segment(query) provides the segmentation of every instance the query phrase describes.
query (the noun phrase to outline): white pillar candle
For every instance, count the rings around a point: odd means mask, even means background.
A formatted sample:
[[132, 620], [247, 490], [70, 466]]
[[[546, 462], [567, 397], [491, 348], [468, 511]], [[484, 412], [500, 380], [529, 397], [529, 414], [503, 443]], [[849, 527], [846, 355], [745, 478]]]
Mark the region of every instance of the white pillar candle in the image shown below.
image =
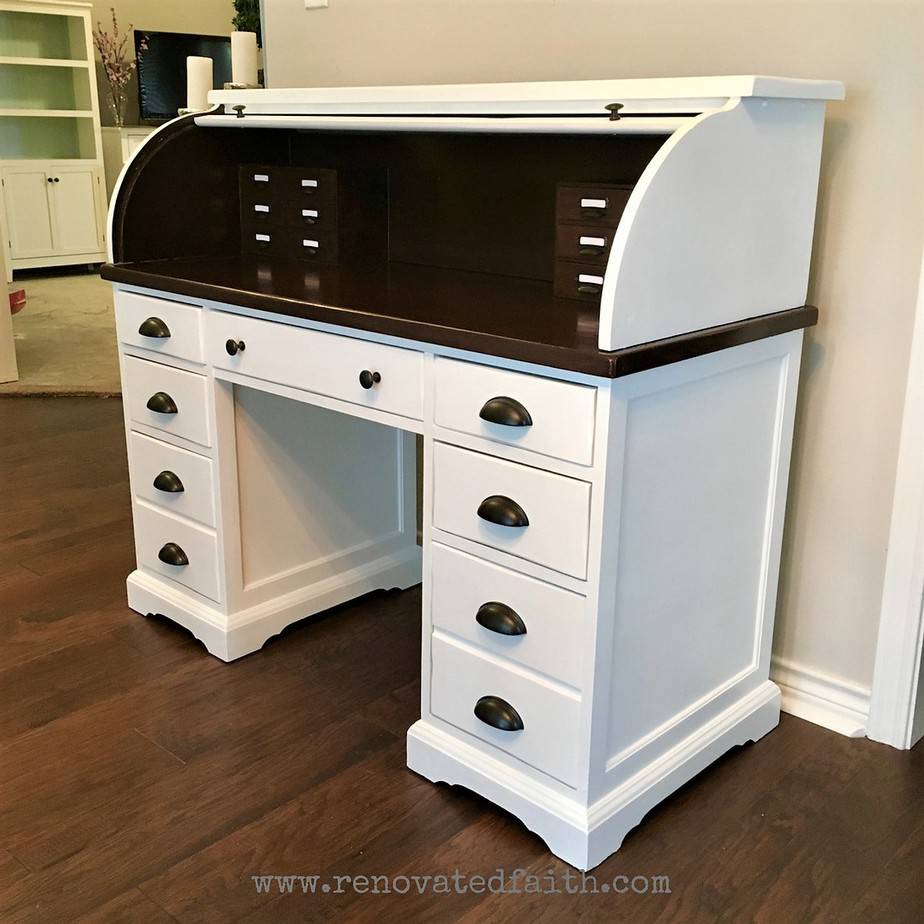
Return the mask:
[[239, 84], [256, 85], [258, 70], [257, 38], [254, 32], [235, 32], [231, 33], [232, 75], [232, 83]]
[[209, 57], [190, 56], [186, 58], [187, 68], [187, 108], [191, 110], [202, 110], [208, 108], [207, 94], [213, 87], [213, 60]]

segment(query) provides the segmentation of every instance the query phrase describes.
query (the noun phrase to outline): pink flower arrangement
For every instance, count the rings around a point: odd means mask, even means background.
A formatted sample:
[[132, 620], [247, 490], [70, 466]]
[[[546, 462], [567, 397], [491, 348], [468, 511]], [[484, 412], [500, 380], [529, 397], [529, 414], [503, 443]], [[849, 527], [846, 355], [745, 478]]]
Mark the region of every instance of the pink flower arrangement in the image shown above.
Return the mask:
[[[97, 28], [93, 30], [94, 43], [99, 54], [109, 87], [109, 103], [116, 126], [120, 126], [124, 123], [125, 89], [134, 74], [137, 64], [135, 59], [127, 56], [128, 45], [133, 26], [129, 25], [124, 33], [119, 30], [115, 9], [111, 7], [112, 21], [112, 29], [111, 33], [104, 30], [101, 23], [97, 22]], [[142, 41], [139, 47], [140, 52], [146, 50], [146, 42]]]

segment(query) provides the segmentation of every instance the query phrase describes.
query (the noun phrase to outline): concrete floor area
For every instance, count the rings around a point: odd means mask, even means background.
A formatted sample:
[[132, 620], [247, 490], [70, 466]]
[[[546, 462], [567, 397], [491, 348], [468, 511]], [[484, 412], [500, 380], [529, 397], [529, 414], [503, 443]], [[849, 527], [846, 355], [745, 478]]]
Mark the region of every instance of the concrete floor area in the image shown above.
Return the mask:
[[16, 274], [12, 288], [26, 288], [27, 307], [13, 318], [13, 330], [20, 377], [18, 382], [0, 385], [0, 394], [43, 395], [106, 395], [121, 394], [111, 285], [84, 268], [68, 270]]

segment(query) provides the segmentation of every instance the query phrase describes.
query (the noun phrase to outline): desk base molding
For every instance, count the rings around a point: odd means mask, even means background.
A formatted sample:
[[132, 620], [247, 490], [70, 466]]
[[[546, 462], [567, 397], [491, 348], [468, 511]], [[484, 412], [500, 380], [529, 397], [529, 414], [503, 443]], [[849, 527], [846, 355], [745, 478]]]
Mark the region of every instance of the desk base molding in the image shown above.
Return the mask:
[[159, 614], [185, 627], [213, 655], [228, 662], [260, 650], [269, 639], [277, 635], [288, 625], [376, 590], [407, 589], [421, 582], [421, 549], [415, 546], [385, 558], [381, 558], [352, 570], [259, 605], [228, 615], [188, 595], [150, 574], [136, 570], [127, 579], [129, 607], [142, 615]]
[[583, 871], [591, 870], [619, 848], [628, 832], [637, 826], [650, 810], [732, 748], [760, 739], [778, 725], [780, 713], [780, 691], [769, 681], [736, 702], [655, 761], [618, 785], [588, 808], [577, 797], [570, 797], [495, 759], [423, 718], [413, 725], [407, 735], [407, 767], [432, 782], [442, 782], [470, 789], [515, 815], [531, 831], [539, 836], [556, 856]]

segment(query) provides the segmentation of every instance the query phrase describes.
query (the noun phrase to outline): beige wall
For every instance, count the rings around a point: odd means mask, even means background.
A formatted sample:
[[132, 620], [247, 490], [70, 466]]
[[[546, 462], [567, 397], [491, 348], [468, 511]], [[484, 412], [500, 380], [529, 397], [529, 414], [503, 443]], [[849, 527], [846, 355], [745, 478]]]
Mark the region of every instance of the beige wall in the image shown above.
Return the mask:
[[328, 10], [306, 11], [298, 0], [264, 0], [268, 80], [272, 86], [496, 81], [752, 73], [843, 79], [849, 98], [829, 108], [810, 300], [821, 307], [821, 324], [807, 338], [775, 648], [778, 655], [867, 686], [871, 681], [910, 337], [924, 234], [924, 129], [923, 3], [871, 2], [594, 2], [590, 0], [388, 0], [332, 0]]
[[[130, 24], [140, 29], [218, 35], [230, 35], [234, 13], [232, 0], [95, 0], [92, 12], [92, 25], [95, 30], [99, 21], [107, 31], [111, 31], [111, 9], [115, 8], [120, 30], [124, 31]], [[104, 76], [97, 60], [97, 69], [102, 125], [112, 125], [112, 120], [107, 101], [107, 89]], [[138, 124], [137, 83], [133, 80], [127, 89], [128, 101], [126, 124]], [[129, 54], [134, 55], [132, 39], [129, 48]]]

